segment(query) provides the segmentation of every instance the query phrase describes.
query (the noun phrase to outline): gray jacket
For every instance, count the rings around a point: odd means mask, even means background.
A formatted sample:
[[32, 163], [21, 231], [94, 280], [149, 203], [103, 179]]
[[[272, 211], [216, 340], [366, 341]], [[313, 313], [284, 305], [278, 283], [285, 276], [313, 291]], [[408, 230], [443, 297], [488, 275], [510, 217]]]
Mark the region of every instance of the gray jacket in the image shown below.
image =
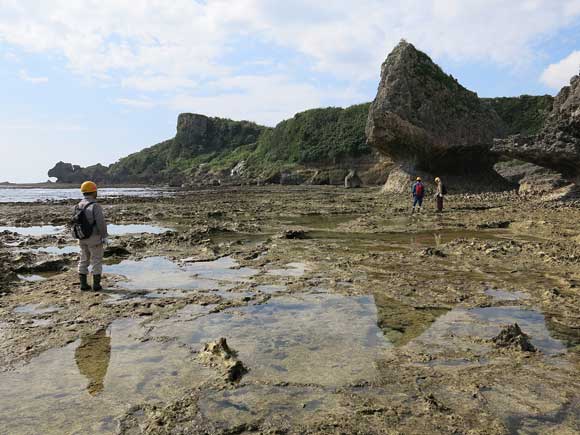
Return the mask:
[[89, 204], [85, 210], [85, 212], [87, 219], [91, 225], [95, 225], [94, 230], [92, 236], [98, 235], [102, 239], [108, 238], [107, 224], [104, 215], [103, 210], [101, 205], [97, 203], [95, 199], [87, 197], [80, 201], [78, 205], [80, 207], [84, 207]]

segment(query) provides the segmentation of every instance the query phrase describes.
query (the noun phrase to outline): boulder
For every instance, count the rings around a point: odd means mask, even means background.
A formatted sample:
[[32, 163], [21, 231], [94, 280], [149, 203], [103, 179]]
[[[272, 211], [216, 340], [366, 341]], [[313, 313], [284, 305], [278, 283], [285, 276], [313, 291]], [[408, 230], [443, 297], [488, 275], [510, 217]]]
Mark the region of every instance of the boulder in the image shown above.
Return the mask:
[[514, 135], [504, 139], [498, 139], [494, 141], [493, 151], [506, 156], [533, 163], [539, 166], [551, 169], [560, 173], [566, 178], [577, 182], [580, 177], [580, 76], [575, 76], [570, 80], [570, 85], [563, 88], [554, 100], [553, 108], [544, 125], [537, 135]]
[[236, 358], [236, 352], [229, 347], [225, 338], [222, 337], [213, 342], [206, 343], [203, 348], [198, 357], [201, 362], [209, 366], [217, 369], [221, 371], [228, 382], [234, 382], [239, 381], [248, 370], [241, 361]]
[[362, 185], [362, 181], [359, 176], [356, 170], [351, 170], [347, 176], [345, 178], [344, 182], [345, 188], [360, 188]]
[[239, 177], [243, 176], [246, 171], [247, 167], [247, 164], [245, 160], [243, 160], [239, 162], [231, 169], [230, 174], [231, 177]]
[[480, 100], [477, 94], [465, 88], [453, 77], [444, 73], [428, 56], [406, 41], [401, 41], [389, 55], [382, 66], [381, 79], [376, 97], [370, 108], [366, 129], [367, 140], [376, 149], [393, 160], [400, 168], [392, 172], [392, 176], [399, 178], [398, 182], [387, 182], [385, 189], [401, 189], [402, 170], [413, 176], [418, 172], [434, 175], [458, 175], [491, 172], [497, 157], [491, 150], [494, 138], [503, 136], [505, 131], [504, 123], [490, 105]]
[[281, 173], [279, 183], [282, 185], [299, 185], [305, 183], [306, 180], [302, 174], [298, 172], [283, 172], [285, 173]]
[[506, 348], [524, 352], [536, 352], [536, 349], [531, 342], [529, 336], [523, 332], [517, 323], [507, 326], [495, 337], [492, 340], [496, 347], [501, 348]]
[[285, 239], [304, 239], [308, 238], [306, 231], [303, 229], [286, 229], [281, 233], [280, 238]]
[[104, 256], [105, 258], [114, 257], [126, 257], [131, 255], [130, 251], [125, 248], [125, 247], [118, 245], [110, 245], [105, 248], [104, 252]]

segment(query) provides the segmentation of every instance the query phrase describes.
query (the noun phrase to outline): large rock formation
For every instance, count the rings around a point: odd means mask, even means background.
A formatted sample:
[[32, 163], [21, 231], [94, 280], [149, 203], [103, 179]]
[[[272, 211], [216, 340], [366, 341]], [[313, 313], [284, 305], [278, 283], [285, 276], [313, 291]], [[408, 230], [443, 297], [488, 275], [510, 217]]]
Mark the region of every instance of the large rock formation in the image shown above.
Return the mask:
[[378, 150], [393, 159], [401, 167], [397, 173], [400, 178], [401, 170], [411, 175], [417, 172], [441, 175], [457, 175], [479, 173], [491, 174], [496, 157], [490, 150], [494, 138], [504, 136], [505, 125], [489, 104], [479, 99], [477, 95], [460, 85], [456, 79], [446, 74], [425, 54], [406, 41], [401, 41], [397, 47], [391, 52], [382, 66], [381, 77], [377, 95], [369, 111], [366, 132], [369, 143]]
[[499, 139], [494, 142], [493, 150], [504, 155], [515, 158], [557, 171], [569, 179], [580, 179], [580, 76], [576, 76], [571, 79], [570, 85], [563, 88], [554, 100], [553, 108], [544, 126], [537, 135], [517, 135], [504, 139]]
[[100, 183], [107, 181], [108, 176], [107, 173], [108, 168], [100, 164], [84, 168], [80, 166], [60, 161], [48, 172], [48, 177], [55, 178], [61, 183], [82, 183], [83, 181], [90, 180]]
[[59, 182], [81, 182], [86, 179], [113, 184], [168, 184], [173, 186], [211, 184], [218, 180], [228, 183], [244, 183], [260, 182], [294, 184], [298, 183], [321, 184], [343, 184], [349, 169], [356, 168], [365, 184], [380, 184], [384, 182], [391, 162], [366, 144], [365, 128], [370, 102], [343, 109], [334, 107], [308, 110], [280, 123], [274, 128], [263, 127], [248, 121], [235, 121], [188, 113], [179, 115], [175, 137], [128, 156], [108, 167], [98, 165], [87, 168], [61, 162], [50, 171], [50, 175], [57, 178]]
[[249, 121], [235, 121], [219, 118], [212, 118], [199, 114], [183, 113], [178, 116], [176, 136], [171, 143], [167, 159], [173, 160], [191, 158], [202, 154], [236, 148], [245, 145], [255, 143], [266, 128]]

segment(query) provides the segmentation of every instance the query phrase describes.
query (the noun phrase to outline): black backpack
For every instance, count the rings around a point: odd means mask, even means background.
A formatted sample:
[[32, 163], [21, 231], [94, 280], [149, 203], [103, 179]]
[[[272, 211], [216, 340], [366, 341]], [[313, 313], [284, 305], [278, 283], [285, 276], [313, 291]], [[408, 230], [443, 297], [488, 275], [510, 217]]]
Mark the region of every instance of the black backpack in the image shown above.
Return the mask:
[[75, 206], [73, 217], [71, 221], [72, 231], [73, 237], [80, 240], [88, 239], [92, 235], [94, 226], [90, 224], [86, 215], [85, 210], [93, 203], [89, 203], [83, 207]]
[[445, 184], [442, 184], [441, 189], [442, 194], [445, 195], [448, 193], [447, 188]]

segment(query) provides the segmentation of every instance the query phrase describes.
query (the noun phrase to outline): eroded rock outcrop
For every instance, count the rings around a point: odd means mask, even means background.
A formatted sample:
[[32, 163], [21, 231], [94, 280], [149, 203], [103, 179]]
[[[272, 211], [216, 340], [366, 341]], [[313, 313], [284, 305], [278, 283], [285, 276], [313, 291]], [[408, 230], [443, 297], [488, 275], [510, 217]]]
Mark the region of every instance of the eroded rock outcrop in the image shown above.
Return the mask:
[[499, 348], [510, 349], [523, 352], [536, 352], [536, 349], [531, 342], [529, 336], [523, 332], [517, 323], [506, 326], [497, 336], [492, 339], [492, 342]]
[[236, 358], [237, 353], [228, 346], [226, 339], [222, 337], [214, 342], [210, 342], [205, 344], [203, 349], [198, 356], [198, 359], [204, 364], [217, 369], [222, 372], [228, 382], [234, 382], [239, 381], [248, 370], [241, 361]]
[[[466, 89], [451, 76], [446, 74], [425, 54], [406, 41], [402, 42], [391, 52], [382, 66], [381, 77], [377, 95], [369, 110], [366, 132], [369, 143], [382, 153], [392, 158], [400, 168], [393, 174], [400, 178], [402, 173], [408, 178], [418, 172], [441, 175], [456, 175], [480, 173], [492, 173], [492, 167], [497, 157], [490, 151], [494, 138], [504, 135], [505, 125], [491, 106], [478, 98], [477, 94]], [[400, 181], [394, 184], [400, 188]]]
[[357, 169], [364, 184], [381, 184], [385, 179], [391, 162], [366, 144], [365, 127], [370, 103], [343, 108], [332, 107], [308, 110], [297, 114], [292, 118], [281, 122], [274, 128], [264, 127], [248, 121], [236, 121], [190, 113], [179, 114], [175, 137], [130, 155], [107, 167], [97, 165], [87, 168], [60, 162], [49, 173], [60, 182], [78, 183], [88, 179], [107, 184], [162, 184], [178, 187], [215, 185], [217, 179], [226, 184], [280, 183], [285, 184], [325, 184], [342, 185], [350, 167]]
[[362, 181], [359, 176], [356, 170], [351, 170], [347, 176], [345, 178], [345, 188], [360, 188], [362, 185]]
[[80, 166], [60, 161], [48, 172], [48, 176], [55, 178], [61, 183], [73, 183], [77, 184], [90, 179], [98, 183], [106, 182], [108, 177], [107, 172], [108, 168], [100, 164], [83, 168]]
[[505, 139], [499, 139], [494, 142], [493, 150], [504, 155], [533, 163], [540, 166], [554, 170], [560, 173], [566, 178], [577, 181], [580, 176], [580, 76], [576, 76], [571, 79], [570, 85], [563, 88], [554, 100], [553, 108], [543, 127], [537, 135], [515, 135]]

